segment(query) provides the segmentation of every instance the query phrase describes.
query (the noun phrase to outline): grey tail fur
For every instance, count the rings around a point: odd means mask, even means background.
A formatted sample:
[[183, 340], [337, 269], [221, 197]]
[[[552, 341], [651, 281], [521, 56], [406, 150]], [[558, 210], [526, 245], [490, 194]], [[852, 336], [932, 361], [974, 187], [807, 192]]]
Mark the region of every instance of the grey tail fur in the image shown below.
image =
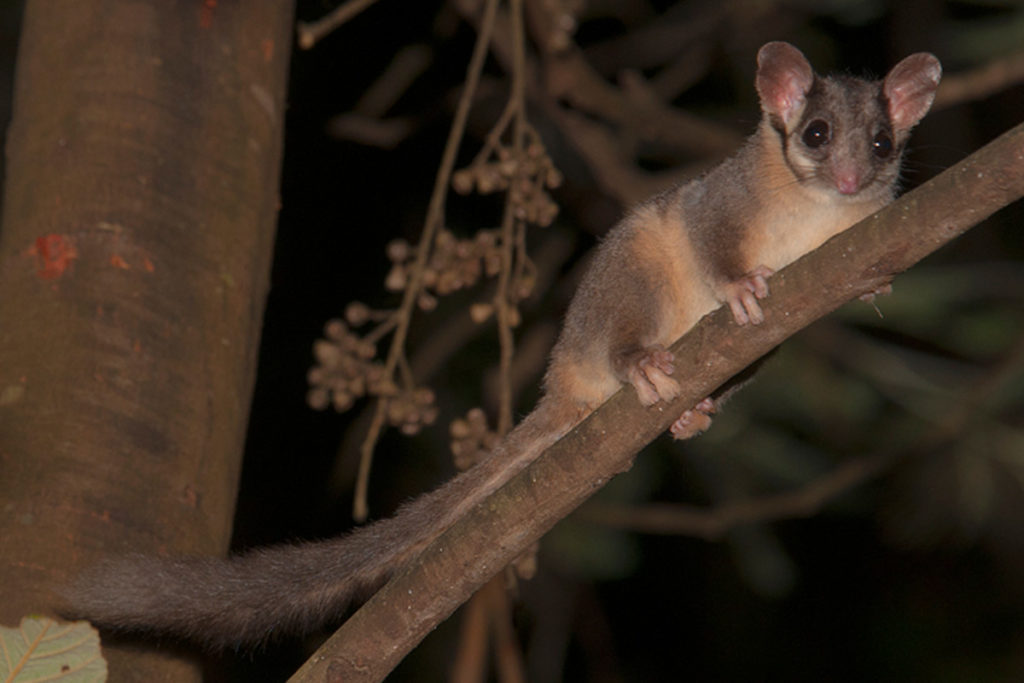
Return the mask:
[[523, 468], [570, 429], [575, 419], [544, 399], [482, 462], [433, 491], [406, 504], [394, 516], [335, 539], [262, 548], [227, 558], [193, 557], [128, 556], [99, 563], [79, 575], [65, 593], [67, 606], [65, 616], [88, 619], [101, 628], [186, 639], [212, 649], [250, 647], [281, 636], [305, 633], [339, 619], [355, 600], [364, 599], [469, 509]]

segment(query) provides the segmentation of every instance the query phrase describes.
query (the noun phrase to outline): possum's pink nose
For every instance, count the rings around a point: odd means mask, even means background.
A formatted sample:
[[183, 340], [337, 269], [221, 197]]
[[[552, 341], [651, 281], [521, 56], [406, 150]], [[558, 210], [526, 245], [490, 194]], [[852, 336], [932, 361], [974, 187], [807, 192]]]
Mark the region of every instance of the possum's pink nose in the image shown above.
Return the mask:
[[836, 173], [835, 178], [835, 183], [838, 190], [841, 194], [850, 195], [857, 193], [860, 188], [861, 180], [859, 176], [856, 172], [847, 170], [841, 170]]

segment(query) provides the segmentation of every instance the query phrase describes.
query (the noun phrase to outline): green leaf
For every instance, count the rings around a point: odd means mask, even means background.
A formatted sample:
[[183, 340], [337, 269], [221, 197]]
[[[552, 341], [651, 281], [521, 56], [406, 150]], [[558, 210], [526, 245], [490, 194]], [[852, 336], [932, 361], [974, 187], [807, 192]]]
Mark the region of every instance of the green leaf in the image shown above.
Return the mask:
[[44, 617], [25, 617], [17, 628], [0, 628], [0, 681], [7, 683], [28, 683], [46, 681], [58, 681], [64, 683], [107, 681], [107, 664], [100, 651], [99, 633], [87, 622], [60, 622]]

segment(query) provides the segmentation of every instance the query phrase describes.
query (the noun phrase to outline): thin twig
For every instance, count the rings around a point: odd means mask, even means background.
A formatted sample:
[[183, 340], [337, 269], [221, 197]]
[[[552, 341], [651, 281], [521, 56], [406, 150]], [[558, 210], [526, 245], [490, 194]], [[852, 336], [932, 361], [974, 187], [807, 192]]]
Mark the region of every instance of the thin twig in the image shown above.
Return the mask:
[[854, 459], [844, 463], [832, 471], [795, 491], [726, 504], [713, 508], [703, 508], [689, 505], [657, 504], [630, 506], [592, 505], [580, 510], [581, 519], [613, 527], [654, 534], [672, 534], [693, 536], [711, 540], [720, 538], [733, 528], [745, 524], [809, 517], [817, 513], [825, 503], [885, 470], [897, 461], [897, 457], [886, 454]]
[[[509, 100], [473, 165], [484, 163], [499, 146], [501, 138], [509, 124], [513, 123], [512, 147], [516, 170], [510, 181], [510, 189], [506, 193], [501, 228], [500, 270], [493, 301], [500, 348], [499, 378], [497, 389], [499, 402], [497, 433], [504, 436], [511, 428], [513, 421], [512, 390], [512, 365], [515, 349], [512, 319], [512, 296], [510, 290], [513, 274], [517, 229], [523, 225], [516, 217], [518, 201], [515, 189], [522, 181], [525, 164], [524, 129], [525, 105], [523, 79], [525, 37], [522, 28], [522, 0], [510, 0], [515, 55]], [[493, 632], [497, 643], [503, 642], [500, 626], [508, 622], [508, 603], [504, 598], [504, 587], [500, 575], [495, 577], [474, 596], [467, 612], [467, 620], [479, 621], [479, 613], [487, 614], [485, 633]], [[472, 634], [464, 623], [460, 648], [459, 682], [483, 680], [485, 671], [482, 660], [487, 650], [479, 640], [480, 634]], [[522, 672], [515, 652], [500, 648], [496, 650], [498, 662], [513, 672]]]
[[512, 279], [517, 219], [518, 185], [523, 182], [525, 163], [525, 40], [522, 19], [522, 0], [511, 0], [510, 8], [514, 55], [510, 101], [510, 109], [514, 111], [512, 148], [516, 164], [516, 171], [511, 180], [511, 187], [506, 196], [506, 203], [502, 224], [501, 268], [495, 297], [500, 347], [500, 368], [498, 434], [503, 435], [512, 428], [513, 415], [510, 377], [514, 347], [514, 338], [512, 332], [512, 297], [509, 290]]
[[486, 587], [480, 590], [462, 612], [462, 619], [458, 644], [448, 678], [451, 683], [475, 683], [485, 678], [489, 637], [489, 620], [488, 616], [489, 604], [483, 597]]
[[353, 107], [354, 111], [365, 116], [377, 118], [383, 117], [406, 92], [409, 88], [427, 69], [433, 56], [431, 48], [423, 44], [414, 44], [402, 48], [394, 57], [385, 69], [363, 93]]
[[320, 19], [312, 22], [297, 22], [297, 44], [302, 49], [310, 49], [323, 38], [346, 22], [351, 19], [376, 2], [378, 0], [350, 0]]
[[937, 110], [954, 106], [965, 102], [979, 100], [1020, 83], [1024, 80], [1024, 52], [1019, 52], [994, 60], [977, 68], [944, 77], [937, 91], [932, 109]]
[[491, 618], [491, 630], [494, 636], [494, 648], [497, 665], [498, 680], [502, 683], [523, 683], [527, 680], [521, 647], [512, 622], [512, 606], [504, 577], [499, 573], [489, 581], [484, 588]]
[[369, 333], [364, 337], [364, 341], [374, 344], [395, 328], [398, 323], [397, 315], [393, 314], [389, 314], [387, 318], [385, 319]]
[[[391, 343], [385, 367], [385, 375], [392, 376], [400, 355], [404, 354], [405, 341], [415, 305], [421, 291], [425, 267], [437, 233], [443, 223], [446, 199], [459, 148], [464, 134], [470, 108], [477, 88], [493, 30], [498, 0], [488, 0], [467, 71], [465, 86], [459, 100], [436, 177], [424, 227], [418, 247], [416, 259], [400, 306], [396, 314], [398, 322]], [[360, 464], [353, 506], [353, 517], [359, 521], [365, 520], [368, 513], [366, 494], [373, 453], [383, 427], [387, 401], [377, 398], [374, 418], [370, 428], [360, 447]]]
[[516, 103], [514, 98], [510, 98], [498, 120], [486, 136], [484, 143], [479, 151], [475, 156], [470, 166], [474, 166], [484, 163], [501, 145], [501, 138], [515, 114]]

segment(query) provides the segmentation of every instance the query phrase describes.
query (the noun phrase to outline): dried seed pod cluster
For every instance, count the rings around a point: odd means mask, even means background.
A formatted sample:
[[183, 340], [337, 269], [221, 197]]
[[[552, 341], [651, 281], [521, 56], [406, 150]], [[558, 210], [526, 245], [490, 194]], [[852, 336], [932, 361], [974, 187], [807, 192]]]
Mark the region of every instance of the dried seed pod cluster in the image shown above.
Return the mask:
[[454, 463], [457, 469], [466, 470], [481, 460], [499, 441], [499, 436], [488, 428], [487, 419], [483, 410], [479, 408], [472, 408], [465, 417], [454, 420], [450, 425], [451, 445]]
[[[480, 230], [472, 239], [459, 239], [450, 230], [440, 230], [423, 273], [423, 290], [417, 303], [422, 310], [432, 310], [436, 305], [436, 296], [446, 295], [475, 284], [483, 274], [494, 276], [500, 269], [501, 257], [497, 230]], [[401, 291], [406, 287], [415, 264], [415, 249], [404, 240], [398, 239], [388, 244], [387, 253], [393, 265], [385, 281], [386, 288], [392, 291]]]
[[[470, 313], [474, 321], [483, 322], [499, 311], [502, 325], [516, 326], [521, 321], [517, 303], [532, 293], [536, 278], [535, 269], [526, 252], [525, 233], [527, 224], [549, 225], [558, 211], [547, 190], [560, 186], [562, 180], [536, 131], [521, 118], [521, 106], [508, 106], [475, 160], [466, 168], [454, 174], [451, 181], [458, 193], [506, 191], [513, 224], [503, 223], [502, 230], [482, 229], [469, 239], [459, 239], [450, 230], [440, 229], [431, 242], [415, 246], [400, 238], [389, 243], [386, 250], [391, 267], [384, 284], [388, 291], [409, 291], [419, 309], [434, 310], [440, 297], [474, 285], [484, 276], [493, 277], [508, 269], [492, 302], [471, 304]], [[402, 349], [390, 354], [386, 365], [376, 360], [376, 342], [392, 330], [404, 330], [410, 314], [406, 302], [396, 311], [375, 311], [356, 301], [346, 308], [346, 321], [332, 320], [325, 326], [325, 336], [314, 344], [315, 365], [309, 372], [308, 404], [316, 409], [348, 410], [358, 398], [369, 396], [379, 399], [389, 424], [411, 435], [438, 418], [433, 391], [415, 386]], [[452, 424], [452, 447], [458, 465], [468, 467], [497, 443], [497, 435], [488, 430], [484, 413], [478, 409]], [[501, 141], [516, 119], [516, 133], [524, 134], [514, 146]], [[356, 328], [375, 320], [378, 327], [362, 337], [350, 331], [349, 325]]]
[[314, 341], [313, 352], [317, 364], [308, 372], [307, 379], [311, 387], [307, 395], [307, 402], [313, 409], [322, 410], [331, 405], [338, 413], [349, 409], [355, 401], [368, 393], [387, 394], [390, 388], [383, 385], [384, 369], [380, 363], [372, 360], [376, 354], [376, 345], [365, 341], [350, 331], [343, 320], [329, 320], [324, 329], [324, 338]]
[[526, 126], [527, 142], [523, 155], [517, 156], [513, 148], [499, 144], [491, 155], [491, 147], [485, 147], [480, 156], [467, 167], [452, 174], [452, 186], [459, 194], [468, 194], [474, 190], [483, 195], [499, 191], [507, 191], [517, 219], [542, 226], [550, 225], [558, 213], [558, 207], [547, 190], [560, 186], [563, 179], [561, 172], [555, 167], [539, 136], [532, 127]]
[[[418, 305], [423, 310], [432, 310], [437, 304], [437, 298], [476, 284], [482, 275], [493, 277], [499, 273], [501, 265], [500, 231], [495, 229], [481, 229], [472, 238], [460, 239], [449, 230], [440, 230], [423, 273], [423, 290], [418, 297]], [[403, 239], [395, 239], [387, 245], [387, 254], [393, 265], [385, 281], [386, 288], [392, 291], [401, 291], [407, 286], [412, 271], [415, 267], [415, 248]], [[535, 276], [532, 264], [526, 261], [512, 279], [511, 296], [513, 303], [529, 296], [533, 291]], [[484, 322], [493, 312], [493, 305], [488, 302], [471, 305], [470, 314], [474, 322]], [[513, 311], [512, 325], [518, 325], [518, 311]]]
[[[324, 337], [314, 342], [313, 351], [316, 363], [306, 376], [311, 387], [307, 395], [307, 402], [313, 409], [324, 410], [329, 406], [340, 412], [347, 410], [360, 398], [370, 395], [386, 401], [386, 413], [389, 424], [400, 429], [404, 434], [416, 434], [424, 425], [433, 424], [439, 412], [434, 404], [434, 394], [430, 389], [412, 386], [400, 387], [386, 372], [383, 364], [375, 360], [376, 352], [375, 344], [351, 331], [344, 321], [335, 319], [325, 324]], [[365, 305], [356, 303], [349, 306], [346, 312], [349, 322], [360, 321], [365, 322], [373, 317], [373, 312]]]
[[438, 415], [438, 410], [435, 404], [435, 393], [427, 387], [412, 387], [405, 391], [401, 391], [387, 400], [386, 410], [388, 421], [391, 426], [396, 427], [405, 435], [416, 435], [423, 427], [434, 423]]

